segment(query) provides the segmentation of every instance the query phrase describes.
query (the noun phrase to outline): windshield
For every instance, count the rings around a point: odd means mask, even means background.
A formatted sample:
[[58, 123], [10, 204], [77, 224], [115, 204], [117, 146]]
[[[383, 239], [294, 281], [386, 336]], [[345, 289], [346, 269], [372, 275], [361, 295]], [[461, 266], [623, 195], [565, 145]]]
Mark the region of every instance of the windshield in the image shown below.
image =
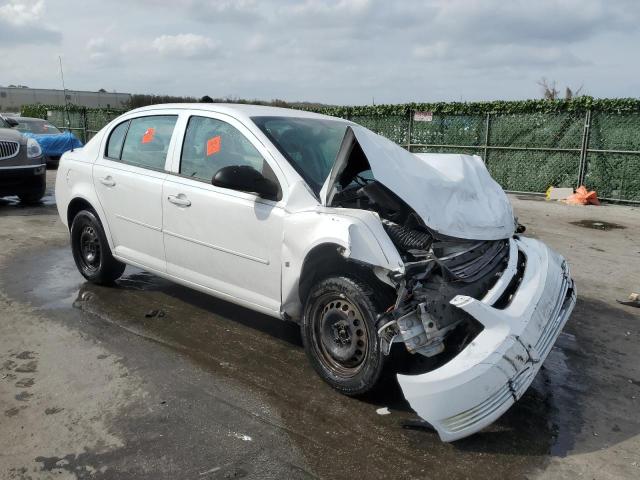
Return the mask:
[[44, 120], [17, 118], [15, 119], [19, 122], [16, 127], [19, 131], [37, 134], [58, 134], [62, 132], [60, 130], [50, 123]]
[[339, 120], [328, 120], [313, 118], [279, 117], [252, 117], [253, 121], [270, 140], [308, 184], [314, 192], [318, 195], [333, 166], [348, 124]]

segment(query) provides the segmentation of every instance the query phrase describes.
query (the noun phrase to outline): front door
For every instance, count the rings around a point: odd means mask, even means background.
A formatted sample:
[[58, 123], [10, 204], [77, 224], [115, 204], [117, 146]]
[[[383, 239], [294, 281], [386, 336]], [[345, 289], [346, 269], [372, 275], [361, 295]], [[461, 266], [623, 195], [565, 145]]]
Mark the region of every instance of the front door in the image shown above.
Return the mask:
[[221, 167], [233, 165], [250, 165], [277, 182], [276, 176], [260, 150], [264, 149], [256, 140], [253, 144], [246, 136], [249, 132], [240, 124], [231, 119], [222, 120], [214, 114], [203, 113], [188, 119], [181, 149], [176, 149], [175, 171], [165, 179], [163, 195], [163, 230], [168, 273], [212, 290], [218, 294], [273, 314], [279, 312], [281, 289], [281, 261], [283, 210], [281, 202], [263, 199], [253, 194], [213, 186], [210, 181]]

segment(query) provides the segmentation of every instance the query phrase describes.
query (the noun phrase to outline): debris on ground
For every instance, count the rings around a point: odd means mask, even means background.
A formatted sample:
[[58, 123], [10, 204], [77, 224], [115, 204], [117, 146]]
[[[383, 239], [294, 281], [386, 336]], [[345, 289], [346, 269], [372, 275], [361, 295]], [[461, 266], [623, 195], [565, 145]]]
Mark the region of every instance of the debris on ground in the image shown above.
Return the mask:
[[596, 191], [588, 191], [584, 185], [577, 188], [574, 194], [568, 196], [564, 201], [566, 203], [572, 205], [586, 205], [590, 204], [595, 205], [600, 205], [597, 195]]
[[231, 436], [232, 436], [243, 441], [251, 441], [253, 440], [251, 436], [244, 434], [243, 434], [236, 432], [230, 432]]
[[211, 469], [200, 473], [199, 475], [201, 476], [213, 473], [218, 471], [222, 468], [220, 467], [215, 467]]
[[158, 309], [154, 309], [147, 312], [145, 315], [146, 318], [161, 318], [165, 316], [165, 312], [162, 310]]
[[640, 294], [636, 293], [631, 293], [628, 298], [628, 300], [617, 300], [618, 303], [628, 306], [640, 308]]
[[377, 408], [376, 413], [379, 415], [387, 415], [391, 413], [387, 407]]
[[567, 187], [555, 187], [551, 186], [547, 189], [545, 199], [548, 200], [555, 200], [557, 201], [566, 199], [574, 193], [573, 188]]

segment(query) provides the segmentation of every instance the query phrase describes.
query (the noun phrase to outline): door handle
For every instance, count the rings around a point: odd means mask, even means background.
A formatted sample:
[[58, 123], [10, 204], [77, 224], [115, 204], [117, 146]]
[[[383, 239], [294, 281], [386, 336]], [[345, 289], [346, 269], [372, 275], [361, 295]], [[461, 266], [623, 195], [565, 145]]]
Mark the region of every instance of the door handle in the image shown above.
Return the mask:
[[108, 177], [101, 178], [100, 181], [102, 184], [108, 187], [112, 187], [116, 185], [116, 183], [111, 176], [106, 176]]
[[167, 196], [168, 201], [176, 205], [183, 207], [188, 207], [191, 205], [191, 201], [183, 194], [178, 194], [180, 195], [168, 195], [168, 198]]

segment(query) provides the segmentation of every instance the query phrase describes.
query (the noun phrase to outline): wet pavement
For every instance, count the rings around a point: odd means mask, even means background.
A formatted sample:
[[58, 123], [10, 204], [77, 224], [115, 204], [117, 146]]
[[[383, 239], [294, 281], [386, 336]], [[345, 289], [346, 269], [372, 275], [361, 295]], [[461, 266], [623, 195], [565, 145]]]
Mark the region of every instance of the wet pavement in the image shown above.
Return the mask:
[[569, 222], [573, 225], [581, 227], [607, 231], [607, 230], [618, 229], [622, 229], [626, 228], [625, 226], [601, 220], [596, 220], [589, 219], [585, 220], [581, 220], [573, 222]]
[[[391, 374], [380, 391], [359, 399], [342, 396], [321, 381], [306, 360], [297, 326], [268, 317], [177, 285], [130, 266], [114, 288], [87, 284], [74, 267], [64, 229], [47, 204], [28, 210], [8, 203], [0, 206], [0, 272], [0, 289], [6, 305], [0, 324], [0, 400], [10, 399], [0, 410], [0, 478], [165, 478], [475, 478], [572, 477], [579, 474], [594, 478], [637, 478], [640, 473], [639, 439], [640, 429], [639, 315], [631, 308], [617, 306], [598, 285], [584, 285], [586, 274], [576, 262], [597, 254], [590, 244], [577, 241], [585, 230], [577, 226], [571, 240], [557, 233], [569, 221], [552, 211], [554, 229], [538, 210], [548, 206], [537, 202], [515, 203], [522, 224], [569, 257], [578, 285], [579, 299], [576, 310], [529, 391], [499, 421], [479, 434], [452, 444], [443, 444], [432, 430], [406, 427], [418, 418], [409, 408]], [[636, 252], [639, 225], [629, 225], [632, 236], [618, 239]], [[48, 430], [66, 435], [59, 445], [46, 441]], [[69, 368], [71, 379], [52, 382]], [[35, 238], [24, 239], [22, 232], [39, 230]], [[386, 406], [391, 414], [381, 416], [375, 410]], [[534, 205], [532, 212], [518, 205]], [[605, 232], [608, 237], [623, 230]]]

